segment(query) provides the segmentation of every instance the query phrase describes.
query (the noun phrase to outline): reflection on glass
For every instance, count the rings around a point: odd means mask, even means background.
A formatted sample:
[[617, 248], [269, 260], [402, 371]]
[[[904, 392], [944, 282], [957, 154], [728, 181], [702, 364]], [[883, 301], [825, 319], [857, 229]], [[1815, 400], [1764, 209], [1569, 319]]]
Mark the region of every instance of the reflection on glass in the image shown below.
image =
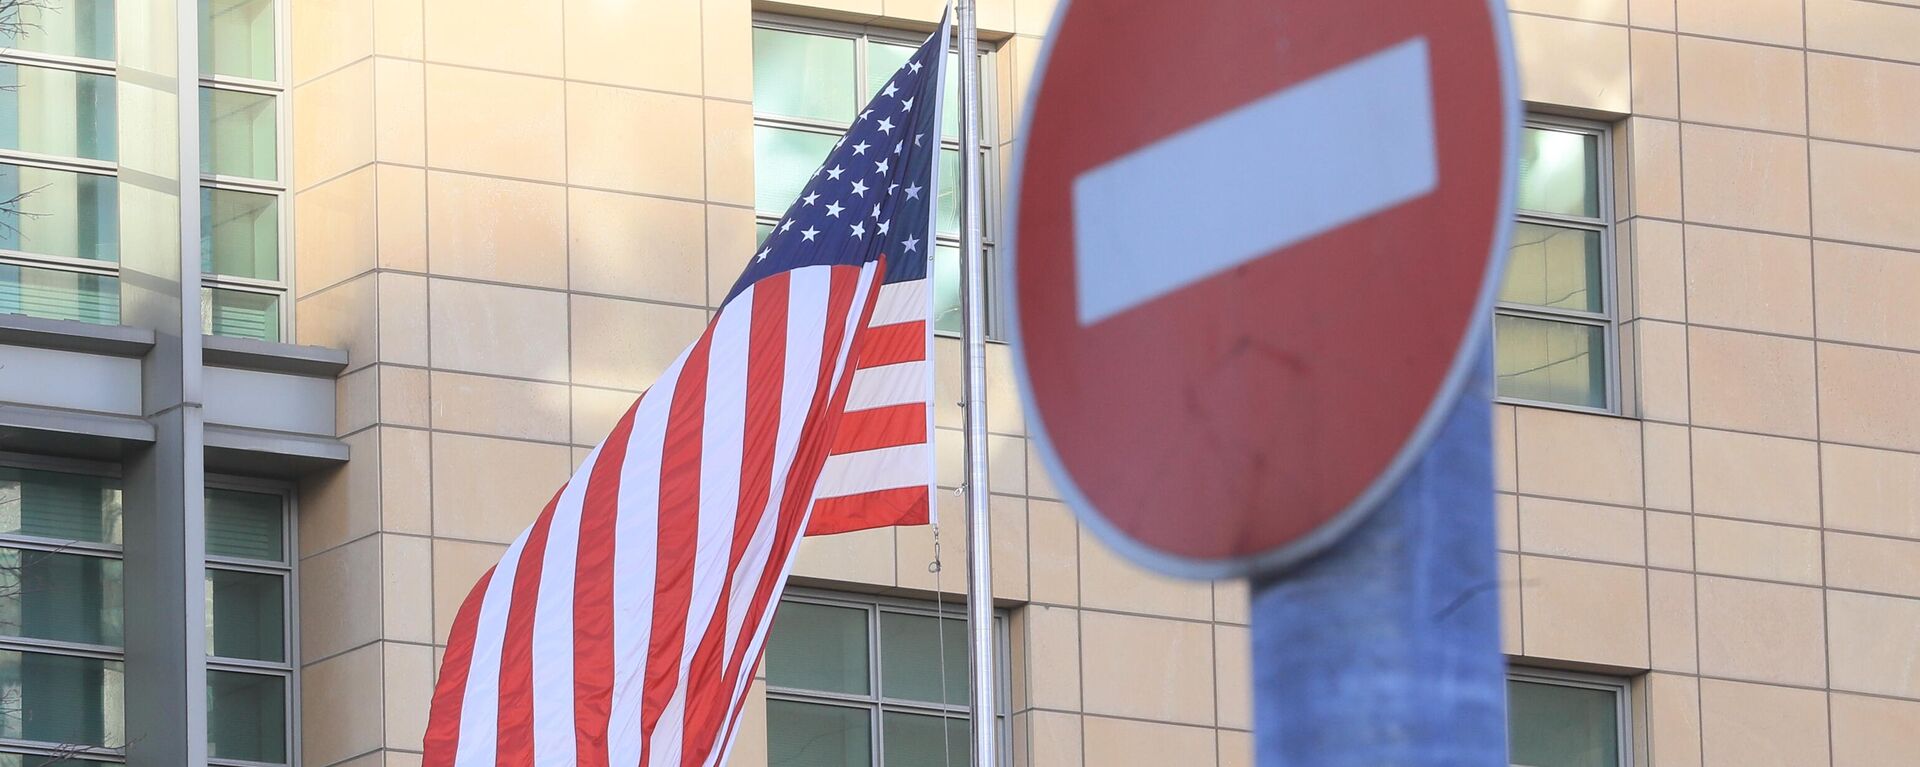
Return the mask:
[[249, 492], [209, 487], [205, 493], [206, 549], [209, 556], [249, 559], [272, 562], [285, 562], [283, 498], [275, 494]]
[[118, 279], [110, 276], [0, 264], [0, 314], [16, 314], [53, 319], [64, 319], [99, 324], [118, 324], [120, 315]]
[[206, 273], [269, 280], [279, 279], [279, 218], [277, 212], [277, 197], [273, 195], [203, 187], [201, 191], [201, 250], [202, 270]]
[[0, 148], [74, 158], [113, 161], [117, 155], [115, 85], [112, 76], [14, 64], [0, 64]]
[[1616, 767], [1619, 763], [1619, 737], [1616, 693], [1607, 690], [1508, 680], [1510, 762], [1531, 767]]
[[207, 654], [211, 656], [277, 662], [285, 660], [284, 641], [284, 594], [282, 576], [271, 574], [209, 569], [206, 573], [206, 618]]
[[114, 177], [18, 165], [0, 164], [0, 200], [18, 200], [0, 212], [0, 248], [42, 255], [112, 262], [119, 260], [118, 190]]
[[1597, 232], [1521, 222], [1513, 230], [1511, 252], [1500, 301], [1598, 313], [1604, 310], [1604, 285], [1601, 278], [1601, 235]]
[[274, 97], [267, 95], [202, 87], [201, 92], [201, 131], [202, 173], [267, 180], [277, 179], [277, 135]]
[[72, 541], [118, 545], [121, 541], [122, 496], [118, 479], [5, 467], [0, 467], [0, 534], [29, 536], [58, 541]]
[[278, 342], [281, 337], [280, 296], [272, 294], [213, 288], [202, 288], [202, 331], [209, 335], [270, 341]]
[[941, 767], [969, 764], [970, 732], [967, 720], [894, 712], [883, 713], [884, 764], [888, 767]]
[[960, 180], [959, 151], [943, 149], [940, 153], [940, 164], [938, 170], [938, 188], [936, 218], [937, 232], [943, 235], [955, 236], [959, 234], [961, 213], [958, 189]]
[[867, 614], [865, 610], [795, 601], [783, 601], [779, 605], [767, 644], [765, 664], [769, 686], [867, 695], [870, 691]]
[[933, 266], [934, 320], [936, 332], [956, 335], [962, 333], [963, 325], [959, 248], [945, 245], [936, 247]]
[[1607, 406], [1606, 363], [1603, 357], [1604, 329], [1598, 326], [1505, 315], [1495, 317], [1497, 393], [1503, 397], [1597, 408]]
[[756, 223], [756, 248], [765, 243], [766, 238], [773, 232], [773, 225], [765, 223]]
[[845, 122], [851, 118], [855, 110], [855, 49], [853, 39], [761, 28], [754, 28], [754, 109], [761, 114]]
[[821, 705], [774, 699], [767, 701], [767, 746], [769, 754], [780, 755], [776, 763], [784, 767], [861, 767], [872, 764], [872, 723], [867, 708]]
[[273, 80], [275, 75], [275, 36], [274, 0], [198, 0], [200, 21], [200, 70], [202, 74], [233, 76], [262, 80]]
[[880, 625], [882, 694], [886, 697], [935, 703], [963, 704], [968, 700], [969, 682], [968, 676], [967, 637], [964, 621], [922, 615], [885, 612], [881, 614]]
[[0, 634], [56, 641], [120, 647], [122, 640], [122, 565], [118, 559], [26, 549], [0, 548]]
[[1598, 138], [1589, 134], [1530, 127], [1523, 131], [1519, 168], [1518, 207], [1523, 210], [1591, 218], [1599, 216], [1598, 170]]
[[17, 23], [5, 31], [0, 31], [0, 48], [111, 61], [115, 58], [114, 19], [115, 13], [113, 0], [37, 0], [30, 3], [21, 3], [15, 9]]
[[[45, 756], [37, 755], [11, 754], [0, 754], [0, 767], [49, 767]], [[56, 764], [60, 767], [85, 767], [89, 765], [108, 765], [112, 763], [76, 757], [63, 757]]]
[[755, 195], [757, 211], [772, 215], [783, 215], [811, 179], [815, 171], [832, 150], [838, 135], [805, 132], [757, 125], [754, 130], [755, 144]]
[[8, 693], [0, 698], [0, 737], [60, 744], [119, 747], [125, 744], [123, 664], [114, 661], [0, 649], [0, 689]]
[[207, 670], [208, 730], [209, 754], [213, 758], [273, 763], [286, 762], [286, 722], [285, 679], [277, 676], [214, 670]]

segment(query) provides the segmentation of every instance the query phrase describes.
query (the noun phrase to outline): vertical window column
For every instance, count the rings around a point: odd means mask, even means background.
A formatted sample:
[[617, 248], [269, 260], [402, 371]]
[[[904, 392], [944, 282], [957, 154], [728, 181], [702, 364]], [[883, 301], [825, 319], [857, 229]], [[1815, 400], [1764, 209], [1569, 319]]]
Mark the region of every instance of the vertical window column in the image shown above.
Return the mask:
[[279, 59], [279, 0], [200, 0], [201, 127], [201, 262], [205, 280], [202, 305], [203, 328], [207, 334], [281, 341], [285, 316], [285, 242], [282, 214], [286, 186], [280, 129], [285, 75]]
[[288, 620], [292, 591], [286, 500], [283, 495], [209, 487], [206, 497], [207, 604], [206, 633], [209, 760], [213, 765], [288, 764], [290, 759], [290, 721], [292, 666]]

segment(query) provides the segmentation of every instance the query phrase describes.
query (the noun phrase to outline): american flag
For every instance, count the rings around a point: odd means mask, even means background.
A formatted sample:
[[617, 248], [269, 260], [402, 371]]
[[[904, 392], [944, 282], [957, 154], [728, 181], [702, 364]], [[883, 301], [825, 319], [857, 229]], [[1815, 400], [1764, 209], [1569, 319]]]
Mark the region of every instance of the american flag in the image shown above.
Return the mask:
[[938, 110], [947, 28], [945, 22], [870, 101], [756, 253], [705, 331], [634, 405], [469, 595], [456, 616], [435, 691], [424, 746], [426, 767], [712, 765], [723, 763], [802, 533], [817, 534], [928, 521], [932, 482], [929, 253], [939, 135]]

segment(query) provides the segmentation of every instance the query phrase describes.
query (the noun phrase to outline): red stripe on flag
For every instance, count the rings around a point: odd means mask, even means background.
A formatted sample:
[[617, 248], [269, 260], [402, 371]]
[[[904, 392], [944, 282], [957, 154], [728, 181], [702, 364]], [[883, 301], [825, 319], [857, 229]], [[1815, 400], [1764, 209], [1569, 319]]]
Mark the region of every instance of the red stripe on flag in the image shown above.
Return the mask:
[[574, 694], [577, 767], [608, 767], [607, 736], [614, 679], [612, 572], [616, 548], [616, 518], [621, 476], [639, 402], [635, 402], [606, 437], [591, 469], [582, 502], [573, 599]]
[[431, 706], [429, 724], [424, 736], [423, 767], [451, 767], [457, 754], [462, 712], [475, 641], [479, 614], [495, 568], [489, 568], [470, 592], [456, 613]]
[[698, 535], [707, 375], [714, 323], [710, 323], [688, 354], [671, 400], [662, 449], [654, 601], [645, 676], [642, 710], [642, 764], [647, 764], [652, 736], [677, 685], [690, 601]]
[[724, 677], [724, 644], [729, 624], [730, 598], [734, 576], [765, 513], [770, 494], [783, 391], [788, 310], [788, 281], [784, 273], [756, 284], [753, 288], [740, 488], [729, 560], [716, 607], [693, 658], [688, 677], [689, 699], [686, 718], [686, 745], [682, 757], [682, 767], [699, 767], [718, 746], [715, 740], [732, 698], [733, 683]]
[[533, 702], [531, 654], [532, 636], [545, 551], [550, 528], [560, 494], [565, 492], [564, 484], [543, 510], [530, 530], [516, 567], [502, 649], [497, 727], [498, 743], [495, 762], [498, 767], [530, 767], [533, 763]]
[[892, 324], [867, 329], [861, 333], [864, 337], [857, 368], [863, 369], [924, 360], [927, 352], [926, 321], [915, 321]]
[[928, 523], [929, 488], [925, 485], [875, 491], [817, 501], [806, 532], [808, 536], [829, 535], [894, 525], [919, 525]]
[[830, 454], [841, 455], [885, 448], [923, 443], [927, 441], [925, 404], [912, 403], [845, 413], [834, 439]]

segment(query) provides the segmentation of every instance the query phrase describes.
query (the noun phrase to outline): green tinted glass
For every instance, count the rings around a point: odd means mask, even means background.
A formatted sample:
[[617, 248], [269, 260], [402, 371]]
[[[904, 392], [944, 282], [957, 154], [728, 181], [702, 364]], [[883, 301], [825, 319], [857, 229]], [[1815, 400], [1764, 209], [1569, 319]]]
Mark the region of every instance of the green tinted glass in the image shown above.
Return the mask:
[[0, 634], [56, 641], [111, 646], [122, 645], [122, 565], [118, 559], [26, 549], [0, 548]]
[[[868, 52], [866, 94], [868, 98], [880, 91], [908, 61], [917, 48], [913, 46], [870, 41]], [[945, 140], [957, 140], [960, 120], [958, 101], [958, 55], [950, 52], [946, 56], [943, 87], [942, 116], [942, 135]], [[981, 82], [992, 82], [991, 58], [983, 57], [981, 61]]]
[[116, 277], [0, 264], [0, 313], [82, 321], [97, 324], [119, 324], [119, 285]]
[[1530, 767], [1616, 767], [1620, 765], [1617, 692], [1601, 689], [1508, 680], [1509, 735], [1512, 764]]
[[118, 764], [113, 763], [63, 755], [57, 761], [49, 762], [49, 757], [42, 754], [18, 754], [0, 753], [0, 767], [85, 767], [89, 765], [99, 765]]
[[961, 178], [958, 151], [943, 149], [940, 153], [937, 183], [938, 182], [936, 221], [936, 231], [941, 235], [955, 236], [959, 235], [961, 210], [958, 189]]
[[214, 670], [207, 671], [208, 728], [209, 757], [271, 763], [283, 763], [287, 760], [285, 679], [278, 676]]
[[203, 173], [266, 180], [277, 179], [277, 122], [273, 96], [203, 87], [201, 91], [201, 167]]
[[869, 647], [866, 610], [794, 601], [783, 601], [779, 605], [767, 644], [765, 664], [768, 684], [777, 687], [859, 694], [870, 693]]
[[276, 32], [274, 12], [275, 0], [199, 0], [200, 26], [200, 69], [202, 74], [234, 76], [262, 80], [273, 80], [275, 73], [275, 44]]
[[755, 188], [756, 208], [761, 212], [772, 215], [783, 215], [805, 187], [820, 164], [832, 150], [837, 139], [835, 135], [797, 131], [757, 125], [754, 130], [755, 146]]
[[764, 243], [766, 239], [772, 232], [774, 226], [764, 223], [756, 223], [756, 247]]
[[968, 640], [964, 621], [921, 615], [883, 612], [880, 617], [881, 670], [882, 692], [885, 697], [936, 703], [965, 704], [969, 692], [967, 645]]
[[0, 737], [51, 743], [90, 746], [122, 746], [127, 742], [124, 727], [124, 676], [121, 662], [0, 649], [0, 688], [9, 694], [0, 697]]
[[963, 325], [959, 249], [954, 246], [936, 246], [933, 267], [933, 305], [935, 329], [938, 333], [957, 334], [962, 333]]
[[0, 534], [31, 536], [58, 541], [75, 541], [116, 545], [121, 542], [121, 513], [122, 497], [118, 479], [4, 467], [0, 467]]
[[279, 341], [281, 336], [280, 296], [276, 295], [243, 291], [208, 288], [202, 291], [203, 332], [210, 335], [273, 341]]
[[1517, 203], [1520, 210], [1592, 218], [1600, 216], [1598, 139], [1594, 135], [1567, 131], [1530, 127], [1523, 132], [1520, 161]]
[[0, 248], [42, 255], [110, 262], [118, 261], [119, 230], [118, 189], [114, 177], [0, 163], [0, 201], [15, 200], [13, 205], [0, 206]]
[[114, 0], [36, 0], [13, 4], [17, 22], [0, 31], [0, 47], [19, 50], [102, 60], [115, 59], [114, 16]]
[[206, 549], [209, 556], [284, 562], [284, 502], [280, 495], [213, 488], [206, 490]]
[[967, 720], [893, 712], [883, 713], [884, 764], [888, 767], [940, 767], [969, 764], [970, 732]]
[[1598, 326], [1507, 315], [1502, 314], [1495, 317], [1497, 393], [1504, 397], [1596, 408], [1607, 407], [1607, 372], [1604, 354], [1604, 329]]
[[208, 656], [277, 662], [285, 661], [284, 614], [284, 577], [280, 575], [211, 569], [206, 573], [207, 607], [206, 627]]
[[855, 112], [855, 41], [846, 38], [762, 28], [754, 28], [754, 109], [758, 114], [844, 122], [850, 120]]
[[1595, 231], [1549, 226], [1523, 222], [1514, 225], [1511, 252], [1500, 300], [1506, 302], [1597, 313], [1604, 312], [1604, 285], [1602, 281], [1601, 234]]
[[869, 710], [865, 708], [821, 705], [774, 699], [767, 701], [767, 748], [773, 763], [786, 767], [865, 767], [872, 764], [872, 728]]
[[114, 161], [117, 147], [115, 82], [112, 76], [41, 67], [0, 64], [0, 148], [67, 157], [108, 161]]
[[268, 280], [279, 280], [279, 217], [277, 212], [278, 198], [273, 195], [202, 187], [201, 252], [202, 269], [204, 273]]

